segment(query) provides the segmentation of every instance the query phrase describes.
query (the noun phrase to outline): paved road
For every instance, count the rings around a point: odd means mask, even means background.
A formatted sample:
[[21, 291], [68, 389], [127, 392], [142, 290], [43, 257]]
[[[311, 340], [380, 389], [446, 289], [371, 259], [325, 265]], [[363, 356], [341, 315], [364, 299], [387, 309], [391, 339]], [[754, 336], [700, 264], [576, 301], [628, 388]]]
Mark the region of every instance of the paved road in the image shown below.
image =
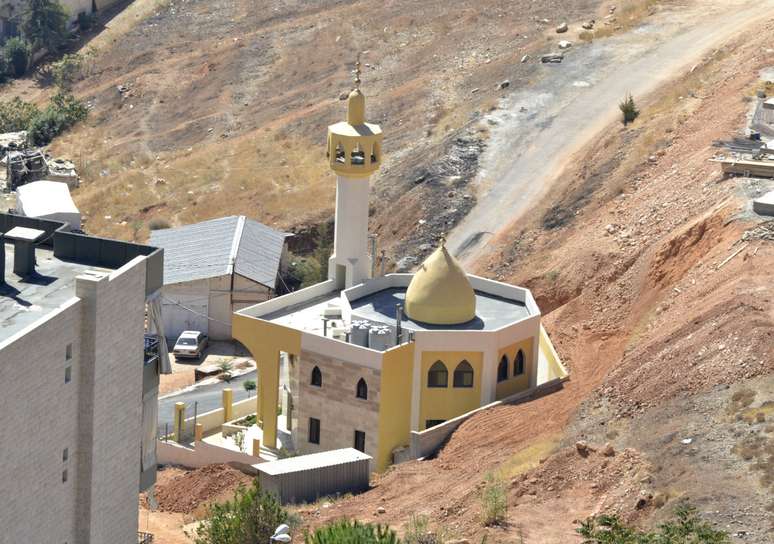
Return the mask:
[[617, 105], [629, 91], [639, 99], [691, 67], [705, 55], [742, 31], [746, 26], [774, 15], [774, 0], [699, 0], [686, 11], [655, 15], [642, 27], [624, 34], [585, 45], [576, 43], [560, 65], [540, 65], [541, 79], [530, 87], [514, 92], [491, 117], [497, 123], [481, 163], [482, 169], [477, 181], [478, 203], [450, 235], [447, 245], [467, 266], [475, 263], [487, 242], [499, 233], [507, 231], [543, 197], [574, 154], [595, 137], [620, 115]]
[[248, 373], [233, 379], [230, 383], [220, 382], [214, 384], [201, 386], [159, 399], [158, 428], [162, 434], [165, 428], [165, 424], [169, 423], [170, 433], [174, 423], [174, 405], [178, 402], [186, 402], [186, 417], [193, 417], [194, 403], [198, 401], [198, 415], [222, 407], [222, 389], [232, 387], [234, 402], [247, 398], [247, 394], [242, 384], [246, 380], [256, 380], [256, 371], [254, 370]]

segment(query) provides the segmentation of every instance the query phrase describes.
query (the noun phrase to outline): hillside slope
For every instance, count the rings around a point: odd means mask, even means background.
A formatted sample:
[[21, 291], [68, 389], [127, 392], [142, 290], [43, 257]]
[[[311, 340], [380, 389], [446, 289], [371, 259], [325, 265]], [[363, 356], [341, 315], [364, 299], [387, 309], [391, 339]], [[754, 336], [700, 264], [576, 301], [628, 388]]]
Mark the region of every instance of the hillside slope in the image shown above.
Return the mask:
[[[94, 106], [89, 121], [53, 144], [54, 152], [72, 157], [80, 167], [85, 182], [74, 198], [86, 215], [89, 231], [125, 238], [146, 238], [148, 221], [157, 218], [180, 224], [241, 212], [270, 224], [289, 229], [328, 220], [332, 214], [334, 181], [324, 162], [326, 126], [345, 115], [340, 93], [350, 90], [356, 51], [365, 51], [363, 82], [371, 119], [384, 125], [386, 164], [375, 183], [374, 210], [389, 216], [395, 196], [415, 187], [414, 181], [438, 162], [443, 175], [456, 175], [457, 197], [448, 197], [449, 187], [432, 180], [414, 191], [414, 207], [426, 197], [443, 195], [458, 213], [444, 216], [442, 222], [455, 221], [472, 202], [464, 193], [481, 135], [464, 129], [504, 94], [496, 84], [508, 78], [515, 86], [530, 79], [536, 64], [519, 62], [521, 56], [535, 48], [547, 49], [545, 34], [552, 28], [541, 19], [572, 21], [595, 16], [599, 0], [542, 1], [464, 0], [452, 3], [436, 0], [426, 2], [306, 1], [257, 3], [250, 0], [138, 0], [137, 5], [161, 5], [143, 20], [118, 16], [111, 24], [116, 30], [94, 39], [101, 52], [74, 91]], [[458, 162], [457, 136], [471, 140], [472, 154]]]
[[[737, 135], [744, 125], [751, 97], [760, 87], [759, 70], [774, 65], [774, 19], [768, 18], [641, 105], [643, 116], [631, 127], [612, 126], [574, 160], [555, 189], [529, 220], [498, 240], [488, 262], [480, 263], [480, 273], [531, 287], [546, 314], [545, 324], [571, 372], [571, 381], [561, 392], [521, 405], [499, 407], [474, 416], [459, 428], [435, 459], [399, 465], [380, 478], [371, 492], [334, 503], [330, 508], [303, 511], [311, 524], [344, 515], [402, 525], [416, 514], [427, 514], [432, 524], [475, 543], [485, 534], [489, 542], [572, 543], [574, 520], [603, 511], [620, 511], [624, 517], [649, 526], [670, 514], [677, 501], [686, 497], [707, 517], [736, 536], [733, 541], [765, 544], [774, 538], [774, 467], [772, 451], [774, 436], [774, 303], [771, 292], [774, 257], [774, 224], [750, 214], [748, 195], [774, 188], [774, 182], [721, 178], [718, 166], [710, 162], [713, 140]], [[509, 485], [508, 523], [504, 527], [482, 528], [480, 493], [486, 473], [501, 475]], [[573, 445], [581, 439], [598, 449], [583, 457]], [[609, 441], [615, 452], [611, 458], [601, 454], [602, 446]]]

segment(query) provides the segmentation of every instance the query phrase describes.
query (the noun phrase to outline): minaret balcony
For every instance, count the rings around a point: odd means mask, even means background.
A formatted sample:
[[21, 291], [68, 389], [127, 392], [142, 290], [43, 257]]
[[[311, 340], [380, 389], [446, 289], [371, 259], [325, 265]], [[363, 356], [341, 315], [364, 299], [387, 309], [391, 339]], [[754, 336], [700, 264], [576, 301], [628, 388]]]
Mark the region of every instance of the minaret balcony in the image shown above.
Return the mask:
[[368, 177], [379, 168], [381, 160], [381, 145], [383, 137], [380, 127], [373, 124], [365, 123], [358, 125], [351, 125], [346, 122], [341, 122], [329, 127], [328, 138], [328, 156], [331, 169], [340, 175], [351, 177]]

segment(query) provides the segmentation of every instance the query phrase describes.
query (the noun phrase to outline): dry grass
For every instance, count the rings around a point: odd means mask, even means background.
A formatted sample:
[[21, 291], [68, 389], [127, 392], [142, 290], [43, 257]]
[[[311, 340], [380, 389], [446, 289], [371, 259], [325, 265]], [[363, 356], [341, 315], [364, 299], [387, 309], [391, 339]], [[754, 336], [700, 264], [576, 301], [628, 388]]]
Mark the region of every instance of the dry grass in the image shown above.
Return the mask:
[[500, 465], [495, 474], [498, 478], [509, 480], [538, 466], [541, 460], [546, 458], [552, 454], [558, 448], [559, 442], [559, 436], [553, 435], [545, 439], [533, 442], [510, 457], [505, 462]]
[[109, 22], [106, 29], [98, 35], [87, 45], [98, 50], [112, 45], [124, 35], [133, 29], [139, 23], [151, 15], [158, 10], [169, 5], [170, 0], [135, 0]]

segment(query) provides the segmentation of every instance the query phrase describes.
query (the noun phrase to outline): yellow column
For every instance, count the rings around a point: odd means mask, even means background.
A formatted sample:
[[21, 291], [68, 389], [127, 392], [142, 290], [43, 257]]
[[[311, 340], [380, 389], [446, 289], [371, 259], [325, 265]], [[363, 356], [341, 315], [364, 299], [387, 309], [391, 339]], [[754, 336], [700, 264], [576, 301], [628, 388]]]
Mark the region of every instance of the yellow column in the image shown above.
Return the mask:
[[260, 454], [260, 443], [261, 445], [260, 439], [254, 437], [253, 442], [252, 455], [257, 458]]
[[263, 440], [266, 447], [276, 448], [277, 424], [277, 412], [279, 380], [279, 369], [278, 358], [279, 354], [275, 352], [273, 361], [260, 360], [260, 400], [261, 414], [263, 422]]
[[174, 436], [174, 440], [179, 443], [182, 438], [185, 428], [185, 403], [181, 402], [177, 402], [175, 405], [175, 413]]
[[199, 423], [197, 423], [195, 427], [195, 441], [201, 441], [203, 437], [203, 424]]
[[224, 423], [233, 419], [233, 393], [231, 388], [225, 388], [222, 392], [222, 401], [224, 412]]

